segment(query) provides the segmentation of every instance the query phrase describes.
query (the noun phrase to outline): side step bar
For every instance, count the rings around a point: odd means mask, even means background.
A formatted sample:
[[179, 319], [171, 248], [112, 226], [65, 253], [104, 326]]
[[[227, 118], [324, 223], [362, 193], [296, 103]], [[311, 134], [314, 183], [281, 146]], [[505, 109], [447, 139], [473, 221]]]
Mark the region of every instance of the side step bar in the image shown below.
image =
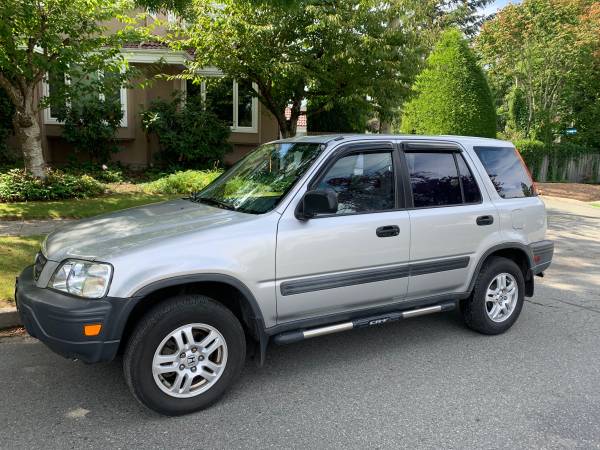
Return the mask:
[[354, 329], [380, 325], [391, 322], [414, 317], [452, 310], [456, 308], [456, 302], [449, 302], [443, 304], [400, 312], [396, 311], [380, 315], [358, 318], [348, 322], [309, 329], [284, 332], [273, 337], [274, 342], [281, 345], [295, 343], [306, 339], [349, 330]]

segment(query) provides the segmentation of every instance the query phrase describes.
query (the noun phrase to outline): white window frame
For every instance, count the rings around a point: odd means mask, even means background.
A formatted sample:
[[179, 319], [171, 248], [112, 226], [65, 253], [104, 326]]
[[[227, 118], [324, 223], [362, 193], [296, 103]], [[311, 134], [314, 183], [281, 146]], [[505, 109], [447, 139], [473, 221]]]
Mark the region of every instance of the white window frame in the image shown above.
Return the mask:
[[[231, 131], [235, 133], [258, 133], [258, 98], [253, 95], [251, 108], [252, 122], [252, 126], [238, 126], [238, 115], [239, 117], [238, 104], [239, 99], [238, 94], [239, 85], [237, 81], [233, 79], [232, 98], [233, 96], [232, 110], [232, 126], [230, 126]], [[222, 73], [215, 70], [206, 69], [200, 73], [205, 77], [223, 77]], [[206, 102], [206, 82], [201, 80], [200, 90], [202, 101]], [[187, 79], [181, 79], [181, 92], [182, 90], [184, 101], [187, 94]], [[252, 83], [252, 86], [255, 91], [259, 90], [256, 83]]]
[[[128, 120], [127, 116], [128, 110], [127, 99], [127, 87], [121, 86], [119, 91], [121, 107], [123, 114], [119, 127], [122, 128], [127, 128], [128, 124]], [[46, 124], [63, 125], [64, 123], [60, 121], [55, 117], [51, 116], [50, 105], [43, 110], [44, 122]], [[48, 74], [43, 80], [43, 96], [48, 97], [50, 93], [50, 86], [48, 80]], [[70, 85], [70, 79], [65, 73], [64, 81], [66, 85]], [[104, 100], [104, 94], [100, 93], [99, 96], [100, 100]], [[98, 71], [99, 76], [103, 76], [103, 71]], [[124, 73], [125, 68], [121, 68], [121, 73]], [[70, 106], [70, 103], [67, 99], [67, 106]]]

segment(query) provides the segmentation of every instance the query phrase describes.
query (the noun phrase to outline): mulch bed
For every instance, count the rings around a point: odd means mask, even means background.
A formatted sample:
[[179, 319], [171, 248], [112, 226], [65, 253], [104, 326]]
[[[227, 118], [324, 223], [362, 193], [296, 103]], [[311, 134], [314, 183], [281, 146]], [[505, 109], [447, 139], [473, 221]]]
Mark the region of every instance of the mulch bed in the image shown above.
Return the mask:
[[600, 201], [600, 185], [596, 184], [568, 183], [536, 183], [539, 191], [543, 195], [574, 199], [586, 202], [591, 202]]
[[0, 338], [12, 337], [17, 336], [23, 336], [27, 334], [24, 328], [22, 327], [15, 327], [11, 328], [5, 329], [0, 330]]

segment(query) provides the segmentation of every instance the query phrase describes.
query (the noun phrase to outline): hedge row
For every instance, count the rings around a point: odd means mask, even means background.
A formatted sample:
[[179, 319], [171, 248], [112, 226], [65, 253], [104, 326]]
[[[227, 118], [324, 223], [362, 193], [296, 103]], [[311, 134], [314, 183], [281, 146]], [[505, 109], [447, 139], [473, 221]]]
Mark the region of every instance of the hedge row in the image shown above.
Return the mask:
[[[519, 151], [532, 174], [534, 179], [538, 179], [540, 174], [545, 157], [548, 157], [548, 168], [546, 176], [546, 181], [564, 181], [563, 175], [569, 161], [586, 154], [600, 153], [600, 150], [569, 142], [555, 143], [549, 145], [537, 140], [518, 140], [514, 142], [515, 146]], [[591, 172], [598, 173], [597, 168]], [[598, 180], [589, 180], [593, 182]]]

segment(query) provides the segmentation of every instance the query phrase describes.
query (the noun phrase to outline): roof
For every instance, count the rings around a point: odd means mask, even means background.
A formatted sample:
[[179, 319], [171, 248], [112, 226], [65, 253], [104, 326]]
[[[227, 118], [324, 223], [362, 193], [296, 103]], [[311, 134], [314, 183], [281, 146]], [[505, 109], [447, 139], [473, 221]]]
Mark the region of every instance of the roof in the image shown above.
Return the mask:
[[358, 140], [387, 140], [385, 139], [396, 140], [401, 139], [415, 141], [437, 141], [454, 142], [458, 143], [463, 142], [467, 142], [472, 145], [476, 145], [478, 143], [482, 145], [499, 144], [512, 146], [513, 144], [507, 141], [489, 138], [466, 136], [442, 135], [402, 135], [380, 134], [326, 134], [322, 135], [298, 136], [296, 137], [278, 140], [277, 142], [304, 142], [327, 143], [333, 141], [341, 141], [350, 142]]
[[[300, 114], [297, 120], [297, 127], [307, 127], [307, 126], [306, 106], [302, 104]], [[291, 116], [291, 107], [288, 106], [285, 110], [284, 112], [285, 118], [289, 120]]]
[[169, 47], [165, 44], [160, 42], [152, 41], [145, 41], [143, 42], [129, 42], [122, 45], [123, 48], [130, 48], [151, 49], [168, 49]]

